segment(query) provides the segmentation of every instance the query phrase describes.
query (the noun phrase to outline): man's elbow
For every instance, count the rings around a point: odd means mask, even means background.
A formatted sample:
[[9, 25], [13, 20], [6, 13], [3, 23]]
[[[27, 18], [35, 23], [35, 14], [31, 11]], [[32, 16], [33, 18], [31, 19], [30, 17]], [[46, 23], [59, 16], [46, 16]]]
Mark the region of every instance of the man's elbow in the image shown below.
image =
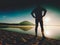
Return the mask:
[[48, 10], [45, 10], [45, 14], [47, 11]]
[[30, 14], [33, 15], [33, 13]]

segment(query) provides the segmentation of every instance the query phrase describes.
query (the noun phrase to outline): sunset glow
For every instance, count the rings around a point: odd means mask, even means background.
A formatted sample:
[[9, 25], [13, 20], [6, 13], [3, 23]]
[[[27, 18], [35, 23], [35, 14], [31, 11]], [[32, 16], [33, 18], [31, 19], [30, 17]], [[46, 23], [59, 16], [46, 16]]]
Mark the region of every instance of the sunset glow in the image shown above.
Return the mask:
[[48, 17], [47, 16], [44, 20], [46, 23], [50, 21], [50, 18]]

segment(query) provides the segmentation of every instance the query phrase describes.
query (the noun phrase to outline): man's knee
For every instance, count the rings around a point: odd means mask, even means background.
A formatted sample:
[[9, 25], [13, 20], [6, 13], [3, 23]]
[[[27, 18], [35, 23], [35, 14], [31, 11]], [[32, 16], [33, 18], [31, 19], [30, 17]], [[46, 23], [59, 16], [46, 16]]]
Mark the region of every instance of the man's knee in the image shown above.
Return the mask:
[[37, 23], [35, 27], [36, 27], [37, 29], [38, 25]]
[[44, 29], [41, 29], [41, 32], [44, 32]]
[[38, 27], [38, 23], [36, 23], [36, 27]]

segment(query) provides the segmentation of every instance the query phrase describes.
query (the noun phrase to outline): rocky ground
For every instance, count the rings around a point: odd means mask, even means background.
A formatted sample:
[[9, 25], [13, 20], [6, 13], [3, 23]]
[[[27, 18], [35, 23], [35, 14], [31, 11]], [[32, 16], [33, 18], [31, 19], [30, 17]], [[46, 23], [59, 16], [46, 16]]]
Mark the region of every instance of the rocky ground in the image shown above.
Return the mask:
[[35, 38], [34, 35], [24, 34], [19, 33], [15, 32], [11, 32], [3, 30], [0, 29], [0, 45], [60, 45], [60, 40], [58, 40], [47, 38], [43, 40], [42, 41], [41, 37], [39, 37]]

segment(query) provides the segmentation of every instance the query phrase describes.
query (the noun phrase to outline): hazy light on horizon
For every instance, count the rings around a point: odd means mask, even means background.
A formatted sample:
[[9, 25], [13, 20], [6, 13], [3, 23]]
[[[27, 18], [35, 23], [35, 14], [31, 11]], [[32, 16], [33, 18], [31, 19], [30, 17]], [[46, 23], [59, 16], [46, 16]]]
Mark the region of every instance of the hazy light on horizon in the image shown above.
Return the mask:
[[[29, 21], [35, 24], [35, 19], [31, 16], [31, 12], [32, 10], [28, 10], [28, 11], [26, 10], [27, 12], [24, 12], [25, 10], [24, 11], [22, 11], [22, 14], [21, 11], [18, 12], [17, 10], [18, 13], [15, 13], [15, 14], [9, 14], [9, 15], [6, 15], [7, 14], [0, 16], [0, 23], [18, 23], [23, 21]], [[59, 16], [56, 15], [60, 15], [60, 14], [57, 13], [57, 12], [54, 12], [54, 11], [47, 9], [47, 13], [45, 17], [43, 17], [44, 25], [60, 25], [60, 19]], [[20, 12], [20, 13], [19, 13]]]

